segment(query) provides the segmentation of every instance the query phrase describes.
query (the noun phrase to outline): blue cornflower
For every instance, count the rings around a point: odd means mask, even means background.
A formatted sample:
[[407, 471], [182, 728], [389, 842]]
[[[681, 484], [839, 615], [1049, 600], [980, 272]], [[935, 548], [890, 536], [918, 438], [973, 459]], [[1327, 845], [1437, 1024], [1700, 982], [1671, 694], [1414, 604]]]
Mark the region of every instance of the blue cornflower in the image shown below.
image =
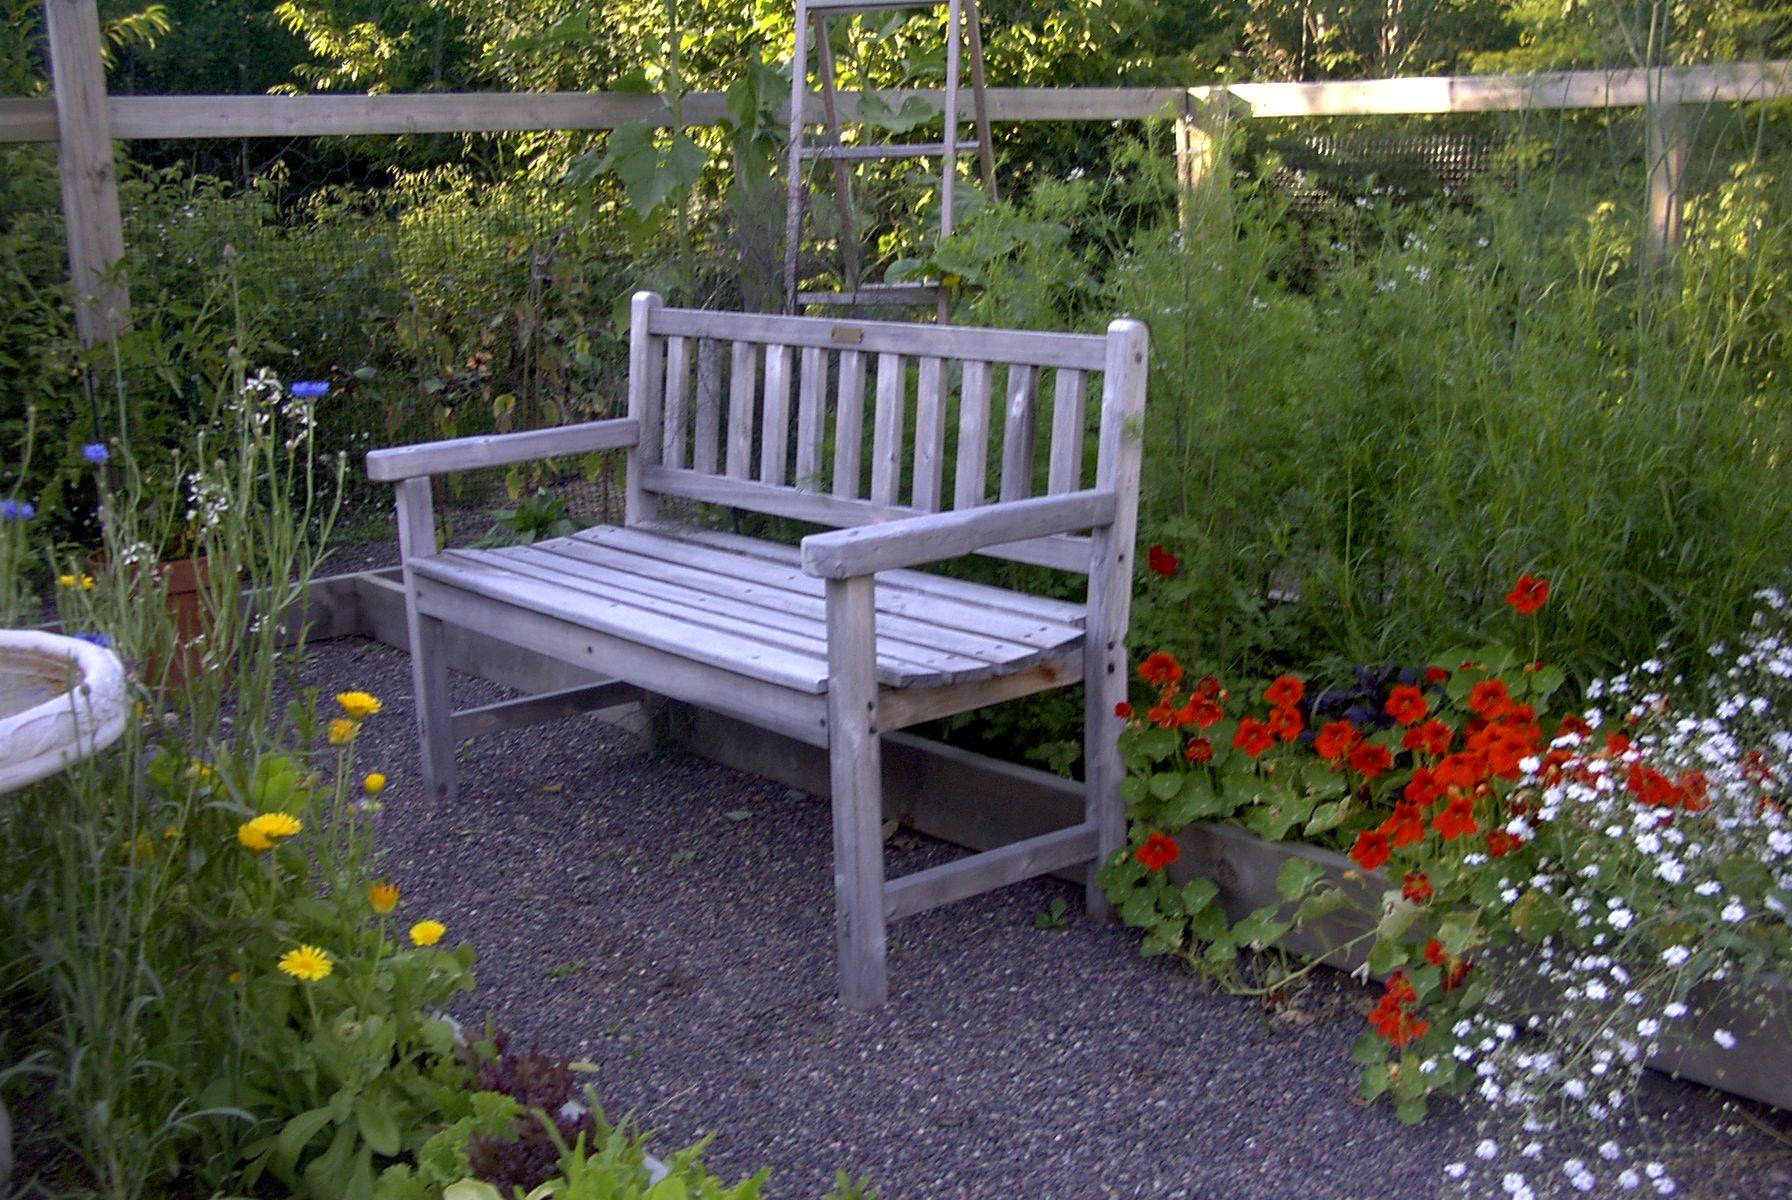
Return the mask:
[[320, 398], [328, 393], [330, 385], [325, 381], [297, 381], [292, 384], [289, 389], [292, 395], [299, 398], [310, 399]]
[[29, 502], [8, 498], [0, 501], [0, 519], [20, 521], [30, 520], [37, 514], [34, 505]]
[[113, 640], [106, 634], [95, 632], [77, 632], [73, 636], [78, 639], [102, 648], [110, 648]]
[[95, 464], [102, 464], [108, 461], [110, 456], [107, 447], [102, 443], [95, 442], [85, 445], [82, 452], [85, 459], [89, 462]]

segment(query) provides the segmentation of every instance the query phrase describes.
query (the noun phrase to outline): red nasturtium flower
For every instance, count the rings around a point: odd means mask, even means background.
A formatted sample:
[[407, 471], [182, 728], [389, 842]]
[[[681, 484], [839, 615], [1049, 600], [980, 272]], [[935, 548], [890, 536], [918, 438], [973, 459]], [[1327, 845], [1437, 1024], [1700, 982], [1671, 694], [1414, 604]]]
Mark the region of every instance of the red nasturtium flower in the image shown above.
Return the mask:
[[1173, 728], [1177, 723], [1177, 711], [1168, 701], [1163, 701], [1149, 709], [1147, 713], [1147, 719], [1160, 728]]
[[1501, 858], [1523, 846], [1522, 840], [1504, 829], [1494, 829], [1487, 834], [1487, 849], [1490, 857]]
[[1568, 714], [1562, 718], [1556, 736], [1561, 737], [1571, 734], [1584, 738], [1590, 736], [1593, 731], [1591, 725], [1582, 717], [1577, 714]]
[[1366, 871], [1376, 870], [1388, 860], [1391, 852], [1390, 840], [1386, 834], [1378, 830], [1365, 830], [1360, 833], [1351, 851], [1351, 858]]
[[1407, 801], [1422, 808], [1430, 806], [1443, 794], [1443, 787], [1437, 781], [1434, 773], [1431, 768], [1421, 767], [1416, 769], [1404, 789], [1403, 795]]
[[1132, 705], [1126, 701], [1116, 703], [1115, 710], [1116, 717], [1125, 720], [1131, 719], [1134, 715], [1134, 710]]
[[1377, 1006], [1368, 1016], [1368, 1020], [1382, 1037], [1398, 1047], [1402, 1047], [1424, 1036], [1430, 1027], [1429, 1023], [1413, 1014], [1410, 1007], [1417, 1003], [1417, 992], [1403, 970], [1397, 970], [1387, 981], [1385, 994]]
[[1429, 705], [1420, 689], [1410, 685], [1401, 685], [1392, 689], [1384, 706], [1386, 712], [1401, 726], [1410, 726], [1424, 719], [1429, 711]]
[[1631, 748], [1633, 742], [1626, 734], [1614, 732], [1607, 737], [1607, 752], [1613, 756], [1626, 754]]
[[1549, 597], [1550, 587], [1548, 580], [1525, 573], [1521, 574], [1511, 590], [1504, 599], [1521, 615], [1530, 615], [1542, 607]]
[[1349, 720], [1339, 720], [1327, 724], [1320, 730], [1315, 739], [1315, 751], [1327, 762], [1335, 763], [1344, 758], [1360, 740], [1360, 733]]
[[1427, 874], [1422, 871], [1406, 873], [1403, 880], [1402, 893], [1405, 898], [1415, 904], [1424, 904], [1432, 898], [1434, 890]]
[[1194, 763], [1202, 763], [1210, 761], [1214, 755], [1214, 749], [1211, 741], [1204, 737], [1197, 737], [1190, 740], [1185, 755], [1187, 761]]
[[1468, 796], [1458, 795], [1453, 797], [1443, 810], [1431, 823], [1446, 842], [1461, 837], [1474, 835], [1479, 828], [1474, 816], [1472, 800]]
[[1454, 736], [1451, 727], [1441, 720], [1432, 719], [1407, 731], [1403, 738], [1403, 746], [1407, 749], [1434, 756], [1444, 755], [1448, 752]]
[[1147, 564], [1150, 571], [1166, 577], [1173, 577], [1179, 572], [1180, 560], [1176, 555], [1170, 553], [1160, 544], [1153, 544], [1147, 550]]
[[1440, 941], [1434, 938], [1428, 940], [1425, 950], [1426, 961], [1443, 970], [1443, 988], [1446, 993], [1459, 987], [1472, 965], [1469, 961], [1451, 956]]
[[1258, 719], [1246, 717], [1240, 722], [1233, 745], [1253, 758], [1259, 756], [1270, 748], [1274, 743], [1275, 738], [1268, 723]]
[[1476, 683], [1471, 690], [1468, 702], [1469, 711], [1490, 720], [1498, 720], [1513, 704], [1506, 685], [1503, 680], [1495, 678]]
[[1187, 719], [1184, 723], [1191, 723], [1204, 730], [1210, 728], [1224, 718], [1224, 710], [1217, 700], [1206, 694], [1197, 693], [1184, 708]]
[[1388, 748], [1378, 744], [1364, 742], [1357, 745], [1350, 754], [1349, 766], [1367, 779], [1374, 779], [1386, 771], [1392, 765], [1392, 755]]
[[1173, 686], [1183, 678], [1183, 668], [1174, 656], [1162, 651], [1149, 655], [1138, 667], [1140, 676], [1147, 681], [1166, 686]]
[[1427, 682], [1436, 685], [1445, 683], [1449, 677], [1449, 670], [1435, 665], [1427, 668], [1424, 674]]
[[1266, 701], [1276, 707], [1291, 707], [1299, 704], [1304, 697], [1305, 691], [1304, 682], [1299, 678], [1289, 675], [1282, 675], [1270, 684], [1264, 693]]
[[1423, 814], [1419, 806], [1408, 800], [1397, 802], [1394, 814], [1378, 830], [1388, 836], [1394, 848], [1400, 848], [1423, 840], [1425, 833]]
[[1154, 832], [1149, 835], [1144, 843], [1137, 848], [1135, 854], [1136, 860], [1149, 871], [1153, 872], [1162, 870], [1178, 860], [1181, 854], [1179, 845], [1173, 838], [1161, 833]]
[[1445, 756], [1433, 770], [1437, 783], [1447, 790], [1452, 788], [1466, 790], [1474, 788], [1484, 781], [1487, 773], [1487, 764], [1481, 755], [1472, 751], [1465, 751]]
[[1291, 742], [1305, 729], [1305, 723], [1298, 709], [1291, 707], [1279, 707], [1272, 710], [1268, 719], [1268, 725], [1271, 731], [1276, 737], [1285, 742]]

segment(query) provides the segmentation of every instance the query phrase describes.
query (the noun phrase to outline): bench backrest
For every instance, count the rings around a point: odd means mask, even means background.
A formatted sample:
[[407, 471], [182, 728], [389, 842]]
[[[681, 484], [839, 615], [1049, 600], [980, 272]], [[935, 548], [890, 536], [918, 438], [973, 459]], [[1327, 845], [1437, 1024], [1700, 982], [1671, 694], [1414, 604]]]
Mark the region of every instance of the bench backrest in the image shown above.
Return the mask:
[[[682, 497], [835, 527], [1092, 488], [1124, 492], [1129, 509], [1136, 501], [1145, 364], [1145, 330], [1135, 321], [1116, 321], [1106, 336], [1050, 333], [668, 308], [657, 294], [642, 292], [632, 302], [629, 413], [640, 421], [641, 441], [629, 464], [629, 522], [653, 518], [656, 496]], [[1003, 545], [986, 552], [999, 557], [1075, 571], [1091, 571], [1091, 538], [1063, 535]], [[1095, 453], [1086, 453], [1090, 395], [1101, 397]]]

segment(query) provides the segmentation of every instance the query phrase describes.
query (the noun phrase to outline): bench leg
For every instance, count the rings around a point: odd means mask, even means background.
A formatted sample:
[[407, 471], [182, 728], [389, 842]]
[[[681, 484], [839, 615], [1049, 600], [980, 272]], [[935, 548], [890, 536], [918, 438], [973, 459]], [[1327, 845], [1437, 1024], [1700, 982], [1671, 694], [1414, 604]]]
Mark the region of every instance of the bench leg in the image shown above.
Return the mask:
[[425, 795], [435, 800], [452, 800], [456, 790], [455, 743], [442, 620], [415, 613], [414, 608], [409, 616], [413, 683]]
[[877, 729], [875, 664], [874, 583], [869, 576], [827, 581], [827, 619], [830, 672], [828, 700], [836, 905], [837, 952], [841, 999], [848, 1007], [864, 1010], [882, 1003], [887, 995], [886, 938], [881, 789], [881, 755]]
[[1101, 652], [1105, 648], [1093, 646], [1086, 650], [1084, 735], [1085, 821], [1096, 828], [1096, 855], [1086, 879], [1086, 908], [1091, 916], [1104, 921], [1112, 917], [1111, 906], [1095, 875], [1126, 842], [1126, 810], [1118, 788], [1124, 773], [1118, 745], [1119, 722], [1115, 714], [1116, 705], [1126, 699], [1127, 681], [1123, 657]]

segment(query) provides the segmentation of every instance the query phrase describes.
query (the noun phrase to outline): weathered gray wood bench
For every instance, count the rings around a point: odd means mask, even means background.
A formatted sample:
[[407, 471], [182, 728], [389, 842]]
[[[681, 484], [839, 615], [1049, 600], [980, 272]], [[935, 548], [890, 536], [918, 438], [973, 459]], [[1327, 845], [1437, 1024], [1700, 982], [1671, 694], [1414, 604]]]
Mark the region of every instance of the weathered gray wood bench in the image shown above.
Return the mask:
[[[384, 449], [367, 455], [369, 478], [395, 482], [425, 787], [437, 797], [452, 793], [458, 739], [616, 698], [631, 687], [721, 711], [830, 751], [840, 987], [846, 1003], [867, 1008], [886, 997], [886, 922], [1049, 871], [1090, 862], [1089, 909], [1106, 914], [1092, 868], [1125, 843], [1114, 706], [1126, 696], [1126, 652], [1147, 362], [1147, 330], [1136, 321], [1115, 320], [1105, 337], [672, 309], [647, 292], [633, 301], [628, 416], [565, 428]], [[1086, 819], [1080, 824], [886, 882], [882, 856], [879, 733], [1081, 680], [1085, 685]], [[626, 522], [520, 548], [438, 551], [431, 499], [432, 475], [616, 448], [627, 450]], [[618, 680], [571, 697], [537, 697], [455, 714], [449, 701], [442, 641], [445, 624], [461, 624]], [[929, 574], [912, 568], [972, 553], [1088, 574], [1087, 603], [1077, 604]], [[662, 498], [680, 498], [836, 527], [791, 546], [661, 520]], [[1085, 453], [1086, 394], [1099, 375], [1101, 406], [1095, 454]], [[992, 381], [1001, 369], [1000, 448], [992, 454]], [[1049, 438], [1037, 438], [1047, 376], [1050, 382]], [[864, 435], [868, 374], [872, 393], [870, 437]]]

